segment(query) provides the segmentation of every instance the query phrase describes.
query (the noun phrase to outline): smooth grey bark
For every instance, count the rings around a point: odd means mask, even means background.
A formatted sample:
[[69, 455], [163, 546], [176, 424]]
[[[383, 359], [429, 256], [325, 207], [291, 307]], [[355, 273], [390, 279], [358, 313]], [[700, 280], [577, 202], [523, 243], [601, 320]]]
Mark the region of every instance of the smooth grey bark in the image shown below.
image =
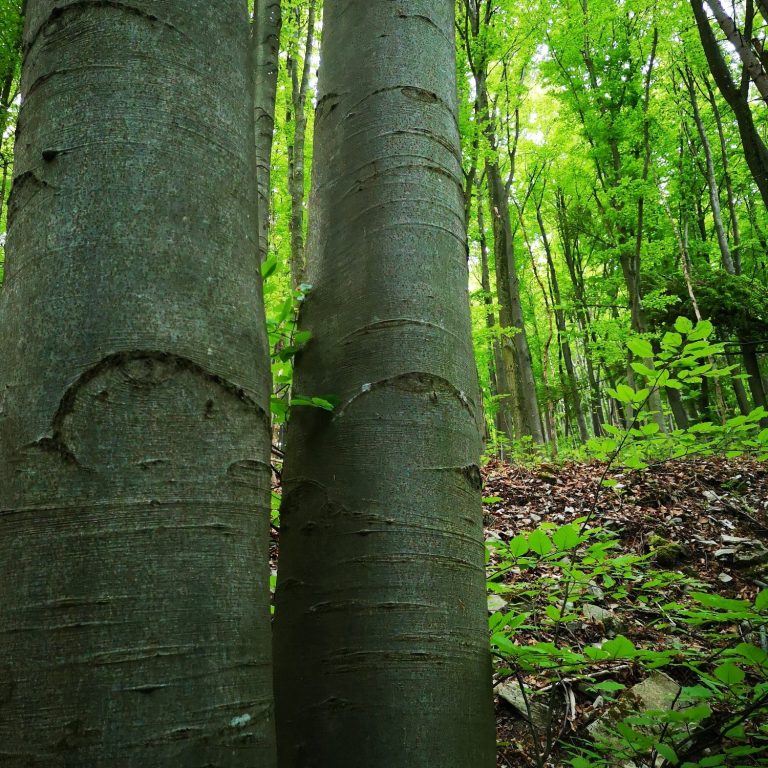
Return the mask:
[[[305, 192], [305, 164], [307, 117], [307, 100], [311, 59], [315, 36], [316, 0], [309, 0], [307, 12], [307, 31], [304, 39], [303, 56], [300, 71], [298, 59], [294, 56], [289, 56], [288, 65], [291, 81], [291, 92], [293, 137], [288, 149], [289, 167], [288, 186], [291, 203], [291, 212], [289, 224], [291, 248], [290, 259], [291, 286], [295, 290], [304, 282], [305, 262], [304, 220]], [[301, 29], [301, 10], [298, 5], [295, 9], [295, 20], [297, 31]]]
[[255, 63], [254, 104], [256, 171], [258, 194], [259, 261], [264, 262], [268, 256], [271, 191], [271, 159], [275, 121], [276, 93], [279, 64], [279, 47], [282, 22], [281, 0], [256, 0], [253, 13], [252, 31]]
[[308, 279], [315, 288], [303, 304], [300, 322], [314, 336], [296, 360], [295, 390], [301, 394], [339, 398], [334, 413], [315, 408], [295, 408], [288, 429], [274, 636], [279, 759], [281, 768], [468, 768], [494, 766], [494, 732], [484, 579], [480, 486], [480, 412], [468, 306], [465, 219], [458, 135], [452, 0], [366, 1], [327, 0], [325, 5], [308, 248]]
[[268, 362], [256, 244], [253, 136], [247, 6], [238, 0], [98, 2], [29, 0], [24, 40], [23, 103], [18, 124], [5, 282], [0, 299], [0, 762], [4, 768], [78, 766], [121, 768], [164, 766], [239, 768], [275, 765], [267, 553], [269, 518]]

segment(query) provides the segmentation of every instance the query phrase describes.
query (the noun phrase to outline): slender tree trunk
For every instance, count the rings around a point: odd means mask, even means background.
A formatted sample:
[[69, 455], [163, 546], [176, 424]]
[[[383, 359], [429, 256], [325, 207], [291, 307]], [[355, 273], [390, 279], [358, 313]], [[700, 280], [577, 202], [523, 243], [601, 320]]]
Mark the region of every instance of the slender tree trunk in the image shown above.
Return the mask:
[[542, 381], [545, 394], [544, 411], [544, 420], [546, 427], [546, 437], [552, 457], [557, 458], [557, 435], [555, 407], [552, 392], [552, 385], [550, 379], [550, 351], [555, 333], [552, 320], [552, 314], [546, 289], [537, 269], [533, 249], [526, 230], [523, 207], [519, 205], [518, 210], [520, 227], [526, 247], [528, 251], [533, 275], [540, 290], [544, 303], [545, 315], [547, 319], [547, 335], [541, 349], [542, 373]]
[[[289, 161], [289, 170], [288, 185], [291, 203], [290, 232], [291, 247], [290, 266], [292, 287], [295, 291], [304, 280], [305, 264], [304, 222], [305, 190], [305, 164], [307, 117], [307, 99], [312, 52], [314, 47], [316, 8], [316, 0], [309, 0], [307, 15], [307, 27], [302, 60], [300, 69], [297, 57], [289, 57], [288, 68], [291, 78], [291, 87], [294, 131], [292, 141], [288, 149]], [[298, 5], [295, 12], [297, 28], [301, 30], [301, 11]]]
[[[692, 75], [688, 72], [685, 77], [694, 118], [704, 153], [706, 165], [706, 176], [712, 212], [723, 269], [731, 275], [737, 274], [723, 224], [719, 202], [719, 192], [715, 175], [711, 148], [700, 113]], [[739, 339], [750, 389], [755, 407], [768, 407], [755, 346], [740, 332]]]
[[536, 443], [543, 444], [545, 440], [541, 424], [536, 386], [533, 372], [530, 348], [526, 331], [514, 252], [512, 227], [508, 194], [499, 173], [498, 165], [489, 161], [486, 168], [492, 211], [496, 273], [496, 283], [500, 308], [500, 321], [502, 328], [511, 329], [512, 337], [504, 340], [502, 344], [507, 371], [508, 381], [512, 395], [515, 430], [511, 437], [530, 436]]
[[278, 741], [282, 768], [352, 768], [492, 768], [495, 748], [483, 567], [479, 410], [468, 303], [464, 205], [457, 129], [453, 0], [438, 0], [407, 14], [409, 6], [381, 0], [354, 3], [326, 0], [315, 139], [308, 277], [314, 288], [302, 309], [301, 325], [314, 335], [296, 365], [296, 391], [305, 395], [333, 395], [340, 401], [332, 413], [316, 408], [296, 409], [289, 426], [281, 520], [281, 558], [276, 597], [275, 636]]
[[719, 190], [715, 172], [713, 155], [710, 142], [701, 116], [696, 93], [696, 85], [691, 71], [688, 69], [681, 73], [687, 89], [694, 119], [704, 155], [705, 161], [705, 172], [711, 210], [718, 244], [724, 269], [731, 274], [735, 274], [736, 272], [727, 237], [721, 211]]
[[716, 126], [718, 135], [723, 171], [723, 177], [726, 190], [733, 245], [732, 252], [735, 270], [737, 274], [741, 274], [741, 240], [740, 227], [736, 209], [735, 198], [730, 170], [730, 161], [723, 127], [721, 114], [709, 78], [705, 75], [703, 78]]
[[25, 37], [26, 55], [10, 211], [6, 280], [0, 298], [0, 674], [0, 746], [2, 766], [70, 766], [110, 767], [215, 765], [230, 768], [274, 765], [267, 545], [269, 521], [268, 359], [257, 257], [252, 113], [247, 9], [239, 0], [97, 3], [28, 1]]
[[567, 267], [576, 304], [575, 314], [583, 339], [585, 365], [590, 394], [590, 413], [594, 435], [598, 437], [603, 434], [602, 425], [605, 419], [599, 383], [595, 371], [590, 352], [590, 342], [592, 338], [590, 328], [590, 318], [586, 303], [583, 284], [577, 268], [575, 248], [568, 219], [567, 205], [562, 191], [558, 189], [556, 193], [556, 198], [558, 229], [563, 250], [563, 254]]
[[558, 332], [558, 338], [566, 374], [567, 387], [570, 397], [571, 404], [578, 428], [581, 442], [586, 443], [588, 439], [588, 434], [584, 412], [582, 407], [578, 380], [576, 375], [572, 352], [567, 336], [567, 329], [559, 284], [549, 241], [539, 202], [536, 211], [538, 225], [544, 247], [549, 273], [549, 278], [555, 305], [554, 313]]
[[483, 293], [483, 300], [486, 312], [486, 326], [489, 335], [488, 344], [488, 368], [490, 391], [491, 397], [497, 397], [499, 393], [499, 388], [497, 380], [497, 370], [500, 366], [498, 342], [496, 336], [497, 325], [490, 279], [489, 260], [489, 251], [485, 226], [485, 216], [483, 202], [481, 181], [477, 180], [476, 185], [477, 195], [476, 195], [481, 258], [481, 277]]
[[256, 0], [254, 7], [252, 29], [255, 62], [254, 105], [256, 158], [257, 170], [259, 251], [260, 261], [265, 262], [268, 252], [271, 192], [271, 159], [275, 120], [276, 93], [279, 62], [280, 31], [282, 23], [281, 0]]

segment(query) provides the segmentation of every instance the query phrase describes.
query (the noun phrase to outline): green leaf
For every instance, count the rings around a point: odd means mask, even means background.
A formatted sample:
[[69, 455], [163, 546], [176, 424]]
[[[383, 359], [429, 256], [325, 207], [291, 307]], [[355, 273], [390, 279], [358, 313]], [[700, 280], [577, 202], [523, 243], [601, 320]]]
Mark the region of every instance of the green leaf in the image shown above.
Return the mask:
[[633, 658], [637, 652], [635, 645], [629, 639], [622, 635], [618, 635], [615, 639], [609, 640], [602, 645], [602, 650], [606, 652], [612, 659], [623, 658]]
[[758, 594], [755, 600], [755, 607], [757, 611], [761, 611], [768, 610], [768, 589], [763, 589]]
[[546, 533], [539, 528], [528, 535], [528, 544], [531, 550], [532, 550], [540, 555], [546, 555], [552, 548], [552, 541]]
[[482, 497], [482, 504], [491, 504], [499, 502], [503, 500], [503, 498], [499, 496], [489, 496], [485, 497]]
[[631, 364], [631, 366], [635, 372], [643, 376], [648, 377], [653, 377], [657, 375], [657, 371], [648, 367], [648, 366], [641, 362], [633, 361]]
[[267, 258], [261, 265], [261, 272], [263, 280], [265, 280], [271, 276], [275, 271], [278, 264], [278, 260], [276, 255], [272, 255]]
[[697, 323], [693, 331], [688, 336], [688, 341], [695, 341], [707, 338], [711, 335], [714, 329], [712, 323], [707, 320], [703, 320]]
[[590, 688], [599, 691], [614, 692], [625, 689], [627, 687], [625, 685], [612, 680], [607, 680], [591, 685]]
[[691, 320], [683, 316], [681, 316], [676, 319], [674, 326], [676, 331], [682, 334], [687, 335], [692, 331], [694, 326]]
[[715, 668], [714, 674], [717, 678], [727, 685], [730, 686], [736, 685], [742, 682], [745, 678], [745, 673], [737, 666], [729, 661]]
[[678, 349], [682, 344], [682, 336], [678, 333], [668, 332], [664, 334], [661, 343], [662, 347], [666, 349]]
[[530, 549], [528, 541], [524, 535], [516, 535], [509, 543], [508, 548], [510, 553], [513, 557], [518, 558], [526, 554]]
[[679, 761], [678, 757], [673, 748], [666, 744], [659, 743], [655, 745], [656, 752], [667, 761], [673, 765], [677, 765]]
[[570, 550], [578, 546], [581, 541], [578, 528], [572, 524], [566, 524], [557, 529], [552, 536], [552, 540], [554, 544], [558, 549], [563, 551]]
[[644, 339], [635, 338], [627, 341], [627, 346], [633, 354], [640, 358], [653, 358], [653, 349], [651, 343]]

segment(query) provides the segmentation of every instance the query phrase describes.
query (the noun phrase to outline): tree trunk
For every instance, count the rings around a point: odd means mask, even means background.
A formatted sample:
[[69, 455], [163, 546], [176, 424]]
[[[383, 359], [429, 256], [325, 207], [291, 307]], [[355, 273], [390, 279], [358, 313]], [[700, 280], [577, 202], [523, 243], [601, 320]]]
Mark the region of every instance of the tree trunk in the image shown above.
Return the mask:
[[768, 206], [768, 151], [755, 125], [748, 97], [748, 93], [734, 84], [729, 67], [719, 47], [702, 4], [704, 0], [690, 0], [700, 38], [711, 72], [720, 92], [733, 111], [738, 126], [746, 161], [755, 182], [760, 192], [764, 205]]
[[515, 383], [510, 387], [515, 429], [510, 437], [530, 436], [536, 443], [543, 444], [545, 440], [541, 423], [535, 379], [533, 373], [531, 355], [526, 331], [513, 245], [513, 233], [509, 209], [510, 204], [507, 192], [496, 165], [489, 161], [486, 165], [494, 235], [494, 249], [496, 272], [496, 284], [500, 308], [500, 323], [503, 329], [511, 329], [512, 337], [504, 339], [502, 344], [508, 372], [508, 383]]
[[558, 338], [566, 373], [567, 386], [573, 411], [578, 426], [580, 442], [586, 443], [589, 438], [584, 411], [582, 407], [578, 380], [576, 374], [571, 347], [566, 335], [567, 330], [560, 289], [548, 237], [541, 210], [541, 201], [536, 210], [537, 218], [547, 261], [551, 288], [555, 305], [554, 311], [558, 334]]
[[0, 298], [0, 697], [0, 745], [3, 767], [71, 765], [110, 768], [145, 766], [274, 766], [267, 544], [269, 524], [268, 360], [255, 237], [255, 172], [247, 12], [240, 0], [94, 3], [29, 0], [14, 183], [10, 203], [6, 280]]
[[[709, 191], [712, 212], [723, 269], [731, 275], [736, 275], [737, 273], [725, 232], [719, 202], [719, 192], [715, 174], [711, 148], [700, 113], [692, 75], [688, 72], [685, 77], [694, 118], [705, 155], [707, 184]], [[739, 339], [750, 389], [755, 407], [768, 406], [756, 353], [754, 347], [744, 335], [740, 332]]]
[[476, 184], [478, 224], [481, 258], [481, 280], [483, 292], [483, 300], [486, 312], [486, 326], [489, 335], [488, 342], [488, 369], [490, 392], [491, 397], [498, 397], [499, 389], [496, 372], [500, 365], [500, 357], [498, 341], [496, 337], [497, 326], [490, 280], [489, 259], [489, 252], [485, 227], [485, 218], [482, 193], [482, 183], [478, 180]]
[[268, 253], [271, 189], [271, 159], [275, 120], [275, 110], [279, 57], [280, 32], [282, 23], [281, 0], [256, 0], [254, 6], [252, 30], [255, 62], [254, 105], [256, 159], [258, 194], [258, 224], [260, 261], [265, 262]]
[[282, 768], [320, 768], [492, 768], [495, 748], [483, 565], [479, 405], [468, 305], [465, 225], [456, 108], [452, 0], [436, 0], [413, 15], [384, 0], [351, 3], [328, 0], [325, 10], [315, 141], [308, 276], [314, 288], [302, 309], [301, 326], [314, 334], [296, 363], [296, 391], [304, 395], [334, 395], [339, 403], [332, 413], [316, 408], [296, 409], [289, 424], [274, 635], [279, 750]]
[[[290, 262], [291, 284], [294, 291], [304, 282], [305, 262], [304, 223], [305, 189], [305, 161], [307, 118], [306, 107], [312, 51], [314, 46], [315, 32], [316, 0], [309, 0], [307, 15], [307, 28], [300, 71], [298, 59], [294, 56], [288, 58], [288, 68], [291, 78], [291, 92], [294, 130], [293, 139], [288, 148], [289, 166], [288, 186], [291, 203], [290, 230], [291, 251]], [[296, 12], [297, 29], [301, 30], [301, 10], [297, 5]]]

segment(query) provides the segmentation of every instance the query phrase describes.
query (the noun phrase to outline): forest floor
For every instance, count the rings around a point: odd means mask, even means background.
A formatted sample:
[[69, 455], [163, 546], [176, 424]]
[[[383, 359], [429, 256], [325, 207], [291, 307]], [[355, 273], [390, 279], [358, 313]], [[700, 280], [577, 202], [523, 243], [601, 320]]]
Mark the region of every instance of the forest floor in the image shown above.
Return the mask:
[[[529, 611], [529, 620], [508, 636], [517, 644], [534, 645], [552, 642], [579, 653], [619, 634], [641, 649], [668, 649], [671, 642], [707, 653], [713, 636], [672, 622], [672, 632], [664, 620], [664, 603], [683, 598], [686, 591], [697, 590], [728, 597], [752, 600], [768, 580], [768, 555], [743, 562], [728, 552], [748, 541], [759, 547], [768, 540], [768, 463], [711, 457], [667, 462], [641, 471], [611, 470], [606, 476], [618, 484], [608, 489], [602, 485], [606, 465], [598, 463], [515, 465], [493, 460], [483, 469], [485, 540], [497, 542], [502, 550], [518, 537], [550, 523], [553, 529], [574, 522], [586, 529], [603, 531], [614, 542], [611, 557], [634, 556], [640, 566], [610, 578], [607, 571], [580, 593], [575, 609], [581, 620], [569, 622], [563, 635], [545, 615], [546, 604], [553, 606], [563, 593], [563, 570], [552, 558], [506, 560], [491, 549], [488, 567], [496, 587], [489, 592], [489, 615], [507, 608], [509, 617], [520, 611]], [[627, 689], [649, 677], [647, 665], [621, 660], [600, 664], [564, 679], [558, 670], [512, 668], [508, 659], [496, 658], [494, 675], [498, 749], [497, 768], [560, 768], [582, 750], [587, 730], [611, 706], [615, 691], [595, 689], [590, 683], [607, 680]], [[547, 691], [545, 708], [558, 713], [547, 728], [530, 724], [531, 705], [515, 708], [497, 693], [505, 683], [532, 693]], [[683, 664], [664, 666], [665, 673], [682, 685], [690, 685]], [[742, 765], [765, 765], [768, 755], [761, 754], [742, 761]], [[660, 577], [664, 585], [656, 594], [642, 585]], [[273, 529], [273, 570], [277, 566], [277, 529]], [[719, 627], [731, 640], [738, 627]], [[764, 633], [758, 644], [767, 642]]]
[[[677, 573], [682, 581], [656, 600], [633, 599], [631, 587], [617, 597], [595, 583], [589, 601], [608, 613], [610, 623], [599, 615], [569, 624], [567, 636], [559, 641], [577, 652], [619, 631], [639, 648], [662, 648], [669, 645], [670, 634], [657, 624], [661, 603], [675, 599], [675, 591], [694, 588], [731, 598], [751, 599], [768, 583], [768, 565], [763, 557], [757, 557], [758, 564], [741, 562], [725, 553], [735, 539], [764, 543], [768, 537], [768, 464], [746, 459], [709, 458], [669, 462], [638, 472], [617, 470], [607, 474], [619, 483], [612, 489], [600, 485], [605, 466], [597, 463], [523, 467], [492, 461], [485, 469], [485, 538], [508, 542], [548, 521], [558, 526], [588, 517], [588, 528], [599, 527], [612, 533], [625, 553], [643, 556], [652, 569]], [[576, 744], [602, 712], [603, 697], [576, 678], [557, 692], [563, 719], [554, 727], [557, 744], [539, 765], [554, 766], [567, 765], [569, 743]], [[535, 740], [524, 714], [496, 695], [499, 768], [537, 766]], [[534, 579], [542, 579], [542, 568], [511, 568], [499, 581], [504, 587], [490, 601], [503, 599], [505, 588], [524, 594]], [[534, 691], [551, 687], [558, 674], [510, 674], [510, 667], [499, 661], [495, 683], [512, 679]], [[552, 624], [530, 622], [513, 637], [516, 643], [534, 644], [553, 641]], [[640, 665], [616, 662], [610, 677], [628, 688], [649, 675]], [[677, 625], [675, 642], [701, 647], [712, 641], [695, 631]], [[667, 668], [668, 675], [682, 677]], [[751, 759], [767, 759], [764, 753]], [[539, 746], [545, 739], [538, 733]]]

